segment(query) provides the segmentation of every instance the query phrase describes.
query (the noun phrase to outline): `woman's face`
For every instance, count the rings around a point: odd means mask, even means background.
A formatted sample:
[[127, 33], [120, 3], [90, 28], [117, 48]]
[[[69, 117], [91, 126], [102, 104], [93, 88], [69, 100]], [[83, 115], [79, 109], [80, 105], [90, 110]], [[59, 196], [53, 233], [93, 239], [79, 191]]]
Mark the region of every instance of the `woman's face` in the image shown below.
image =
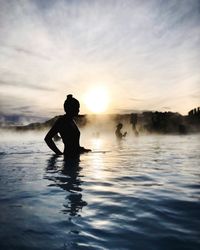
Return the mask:
[[80, 105], [76, 105], [78, 106], [75, 108], [75, 115], [76, 117], [79, 113], [80, 109]]

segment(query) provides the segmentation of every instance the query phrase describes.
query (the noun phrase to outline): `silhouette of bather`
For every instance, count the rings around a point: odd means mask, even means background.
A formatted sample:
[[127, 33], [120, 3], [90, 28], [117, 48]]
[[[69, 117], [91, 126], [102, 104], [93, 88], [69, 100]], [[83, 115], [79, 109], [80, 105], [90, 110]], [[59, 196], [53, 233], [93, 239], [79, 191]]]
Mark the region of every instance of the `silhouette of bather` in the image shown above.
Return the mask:
[[117, 126], [117, 128], [115, 132], [116, 137], [119, 139], [121, 139], [126, 136], [127, 132], [126, 132], [122, 134], [121, 130], [123, 126], [122, 122], [121, 124], [120, 122]]
[[[62, 155], [63, 153], [65, 157], [70, 158], [75, 158], [79, 156], [79, 154], [91, 151], [90, 149], [87, 149], [83, 147], [80, 147], [79, 141], [80, 137], [80, 132], [73, 118], [78, 115], [80, 106], [79, 101], [76, 99], [71, 95], [67, 95], [67, 98], [64, 103], [64, 109], [66, 113], [65, 115], [60, 116], [52, 127], [49, 131], [45, 137], [45, 141], [51, 150], [55, 152], [58, 155]], [[57, 147], [53, 140], [53, 138], [59, 133], [61, 137], [64, 144], [64, 152], [62, 153]]]

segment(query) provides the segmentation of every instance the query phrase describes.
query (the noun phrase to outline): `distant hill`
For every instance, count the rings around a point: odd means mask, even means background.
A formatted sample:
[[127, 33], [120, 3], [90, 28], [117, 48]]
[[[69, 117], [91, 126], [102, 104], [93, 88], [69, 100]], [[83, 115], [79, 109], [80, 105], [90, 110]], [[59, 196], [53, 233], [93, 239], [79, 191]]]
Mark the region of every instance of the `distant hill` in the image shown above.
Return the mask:
[[[18, 131], [38, 130], [41, 130], [46, 129], [51, 127], [59, 117], [60, 116], [56, 116], [44, 122], [41, 122], [31, 123], [27, 125], [14, 125], [16, 124], [12, 122], [10, 123], [6, 123], [8, 124], [3, 123], [1, 124], [0, 122], [0, 127], [4, 129], [6, 129]], [[80, 115], [77, 119], [79, 125], [83, 125], [85, 115]]]
[[14, 114], [10, 114], [0, 113], [0, 127], [11, 126], [20, 126], [29, 124], [35, 121], [43, 122], [48, 119], [48, 118], [32, 115]]
[[[120, 114], [106, 115], [80, 115], [75, 119], [79, 127], [93, 126], [99, 129], [108, 128], [109, 123], [113, 130], [118, 123], [122, 123], [128, 127], [130, 127], [135, 131], [139, 133], [159, 133], [163, 134], [174, 133], [184, 134], [194, 132], [200, 132], [200, 113], [199, 108], [189, 111], [188, 116], [183, 116], [178, 113], [172, 112], [162, 112], [154, 111], [156, 112], [149, 111], [141, 113]], [[40, 130], [49, 129], [55, 122], [59, 116], [56, 116], [44, 122], [31, 123], [27, 125], [22, 125], [18, 126], [11, 124], [12, 125], [1, 126], [1, 128], [15, 131], [19, 131]]]

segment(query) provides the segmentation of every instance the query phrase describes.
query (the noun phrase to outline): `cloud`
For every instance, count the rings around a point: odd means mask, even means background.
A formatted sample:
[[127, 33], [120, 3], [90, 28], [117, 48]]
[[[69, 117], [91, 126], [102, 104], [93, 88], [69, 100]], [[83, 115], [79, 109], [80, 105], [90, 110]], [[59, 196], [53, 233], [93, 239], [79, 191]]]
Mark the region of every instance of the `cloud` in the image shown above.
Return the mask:
[[130, 98], [131, 101], [141, 102], [146, 101], [144, 99], [134, 98]]
[[171, 107], [162, 107], [162, 110], [167, 110], [165, 111], [171, 110]]
[[28, 56], [32, 56], [40, 59], [47, 60], [51, 60], [51, 58], [47, 56], [41, 54], [27, 49], [22, 48], [22, 47], [20, 48], [19, 46], [11, 45], [5, 45], [1, 43], [0, 42], [0, 47], [6, 48], [12, 50], [16, 51], [16, 52], [24, 54]]
[[25, 88], [33, 90], [46, 91], [55, 91], [55, 89], [46, 87], [45, 86], [41, 86], [28, 84], [21, 82], [17, 82], [1, 81], [0, 79], [0, 86], [4, 86], [2, 85], [8, 86], [21, 88]]
[[52, 116], [47, 113], [46, 114], [45, 109], [43, 109], [39, 104], [38, 106], [37, 100], [31, 100], [27, 97], [13, 96], [12, 93], [2, 94], [1, 93], [0, 106], [0, 115], [1, 119], [3, 119], [10, 116], [22, 117], [26, 117], [26, 121], [29, 118], [33, 119], [33, 117], [37, 118], [35, 121], [43, 120], [44, 120], [51, 117]]
[[[169, 107], [183, 113], [197, 105], [198, 98], [193, 97], [193, 89], [198, 89], [200, 76], [199, 68], [200, 52], [199, 48], [200, 40], [200, 27], [199, 9], [200, 5], [198, 0], [166, 1], [152, 0], [146, 1], [132, 0], [88, 1], [47, 1], [36, 0], [32, 1], [1, 1], [0, 20], [1, 43], [0, 48], [0, 78], [4, 90], [3, 93], [11, 90], [19, 96], [18, 90], [20, 86], [24, 89], [23, 95], [28, 95], [31, 100], [31, 90], [33, 98], [38, 98], [38, 109], [43, 108], [51, 114], [56, 111], [69, 91], [80, 99], [86, 90], [95, 84], [105, 84], [110, 89], [113, 110], [107, 110], [114, 113], [116, 109], [149, 109]], [[184, 96], [187, 101], [182, 105], [179, 96]], [[56, 100], [60, 103], [52, 103], [51, 99]], [[42, 90], [42, 94], [33, 92]]]

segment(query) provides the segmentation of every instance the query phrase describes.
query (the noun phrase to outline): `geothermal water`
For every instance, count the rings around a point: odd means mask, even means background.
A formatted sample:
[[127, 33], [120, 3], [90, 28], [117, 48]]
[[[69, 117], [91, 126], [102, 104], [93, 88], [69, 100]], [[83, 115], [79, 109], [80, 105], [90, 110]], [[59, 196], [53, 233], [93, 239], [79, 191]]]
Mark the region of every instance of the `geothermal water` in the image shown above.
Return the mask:
[[[5, 135], [1, 136], [0, 161], [0, 250], [18, 250], [29, 249], [33, 250], [82, 249], [99, 249], [174, 250], [196, 250], [200, 248], [200, 135], [170, 136], [149, 135], [136, 137], [132, 135], [121, 141], [117, 141], [114, 135], [87, 134], [83, 132], [81, 144], [88, 148], [92, 148], [94, 152], [82, 155], [79, 161], [68, 161], [64, 162], [62, 157], [55, 157], [48, 148], [43, 141], [44, 134], [38, 133], [33, 135], [25, 133]], [[61, 148], [61, 142], [57, 143]]]

